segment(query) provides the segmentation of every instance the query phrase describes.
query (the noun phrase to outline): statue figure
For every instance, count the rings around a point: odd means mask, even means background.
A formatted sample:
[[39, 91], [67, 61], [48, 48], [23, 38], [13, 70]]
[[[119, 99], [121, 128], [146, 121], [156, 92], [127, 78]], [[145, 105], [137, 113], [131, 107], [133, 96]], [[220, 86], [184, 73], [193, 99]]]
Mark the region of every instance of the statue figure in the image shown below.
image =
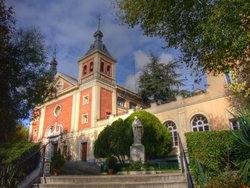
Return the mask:
[[132, 124], [134, 139], [134, 144], [141, 144], [141, 140], [143, 135], [143, 127], [140, 121], [136, 115]]

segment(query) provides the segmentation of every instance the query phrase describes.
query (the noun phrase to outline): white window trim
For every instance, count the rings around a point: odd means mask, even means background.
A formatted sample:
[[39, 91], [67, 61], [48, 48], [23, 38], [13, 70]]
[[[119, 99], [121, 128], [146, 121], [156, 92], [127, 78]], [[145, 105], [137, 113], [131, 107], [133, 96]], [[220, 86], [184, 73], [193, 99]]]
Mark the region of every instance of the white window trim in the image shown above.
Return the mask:
[[[88, 113], [84, 114], [82, 114], [81, 117], [81, 124], [87, 124], [88, 123]], [[85, 123], [84, 119], [84, 115], [85, 116], [87, 117], [86, 119], [87, 121]]]
[[[62, 110], [62, 107], [60, 105], [56, 105], [53, 111], [54, 116], [57, 117], [59, 116]], [[56, 113], [56, 108], [59, 107], [60, 109], [60, 111], [58, 115]]]
[[[89, 104], [89, 95], [86, 95], [82, 96], [82, 105], [86, 105]], [[87, 102], [85, 104], [85, 97], [87, 97]]]
[[[237, 120], [229, 119], [230, 129], [233, 130], [240, 130], [241, 129], [240, 124]], [[237, 128], [238, 129], [234, 129], [233, 122], [234, 121], [235, 121]]]
[[[198, 132], [209, 131], [210, 129], [210, 125], [208, 121], [208, 118], [202, 114], [198, 114], [194, 115], [191, 119], [191, 128], [193, 132]], [[199, 124], [193, 125], [194, 118], [197, 116], [203, 116], [205, 119], [206, 117], [207, 123], [205, 123], [203, 122], [202, 124], [198, 125]], [[208, 130], [205, 130], [205, 126], [208, 126]], [[201, 128], [202, 126], [202, 131], [199, 130], [199, 128]], [[198, 131], [194, 131], [194, 128], [198, 129], [196, 130]]]
[[[177, 139], [177, 144], [175, 144], [176, 140], [175, 141], [174, 134], [175, 132], [178, 133], [177, 131], [177, 127], [174, 121], [170, 120], [168, 120], [164, 122], [164, 124], [171, 134], [172, 138], [173, 145], [171, 146], [176, 147], [178, 146], [178, 141]], [[173, 126], [172, 125], [168, 126], [167, 123], [170, 122], [174, 124]], [[173, 127], [174, 126], [175, 126], [175, 130]]]

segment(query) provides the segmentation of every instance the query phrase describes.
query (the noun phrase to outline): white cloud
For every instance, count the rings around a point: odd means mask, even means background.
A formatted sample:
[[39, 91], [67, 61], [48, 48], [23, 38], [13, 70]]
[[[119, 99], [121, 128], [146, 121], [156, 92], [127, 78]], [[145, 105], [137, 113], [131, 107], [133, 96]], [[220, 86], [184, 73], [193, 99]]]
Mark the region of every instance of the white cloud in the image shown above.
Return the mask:
[[142, 70], [144, 66], [148, 63], [149, 63], [149, 59], [150, 60], [148, 55], [142, 51], [140, 50], [136, 51], [134, 54], [135, 66], [137, 70]]
[[[118, 19], [114, 13], [115, 11], [112, 6], [112, 1], [94, 0], [89, 1], [77, 0], [60, 0], [60, 4], [58, 1], [44, 0], [38, 0], [34, 1], [26, 0], [20, 1], [12, 0], [8, 0], [8, 5], [14, 5], [15, 15], [18, 25], [24, 27], [35, 25], [40, 27], [46, 38], [46, 43], [52, 46], [56, 45], [57, 47], [58, 70], [64, 73], [77, 78], [78, 71], [77, 60], [84, 55], [94, 41], [93, 35], [97, 27], [97, 16], [101, 13], [101, 30], [104, 35], [103, 40], [107, 48], [111, 54], [117, 61], [117, 77], [118, 83], [123, 83], [123, 85], [129, 85], [133, 84], [131, 78], [124, 76], [130, 74], [136, 70], [140, 71], [149, 60], [147, 52], [152, 51], [159, 53], [165, 51], [160, 47], [164, 45], [160, 39], [145, 36], [138, 26], [133, 29], [128, 29], [126, 25], [120, 25]], [[172, 58], [172, 56], [168, 54], [162, 54], [163, 63]]]
[[162, 63], [167, 64], [174, 59], [173, 55], [168, 53], [162, 53], [159, 58], [159, 62]]
[[[150, 62], [150, 58], [149, 58], [148, 54], [147, 54], [141, 50], [139, 50], [134, 53], [135, 66], [138, 71], [137, 72], [135, 75], [128, 75], [125, 81], [124, 86], [129, 89], [133, 91], [138, 91], [138, 86], [137, 81], [141, 72], [141, 71], [146, 64]], [[161, 54], [159, 57], [159, 62], [162, 63], [166, 64], [173, 60], [174, 58], [172, 54], [166, 53], [161, 53]]]
[[141, 72], [138, 72], [134, 75], [128, 75], [128, 77], [127, 77], [124, 85], [125, 87], [126, 88], [134, 92], [137, 92], [138, 90], [138, 83], [137, 83], [140, 73]]

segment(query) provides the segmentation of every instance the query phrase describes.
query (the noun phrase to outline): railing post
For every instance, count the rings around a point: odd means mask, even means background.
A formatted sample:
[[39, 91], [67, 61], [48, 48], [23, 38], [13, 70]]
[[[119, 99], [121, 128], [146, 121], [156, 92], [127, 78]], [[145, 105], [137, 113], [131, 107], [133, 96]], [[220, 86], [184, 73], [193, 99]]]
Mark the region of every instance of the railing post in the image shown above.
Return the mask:
[[179, 152], [179, 158], [180, 162], [181, 172], [184, 173], [185, 171], [184, 172], [184, 167], [183, 160], [184, 162], [183, 155], [181, 148], [181, 142], [179, 134], [177, 132], [178, 136], [178, 140]]
[[180, 139], [179, 133], [178, 135], [177, 133], [179, 147], [180, 153], [181, 163], [182, 173], [185, 173], [187, 179], [188, 187], [189, 188], [194, 188], [194, 186], [192, 178], [189, 170], [189, 166], [187, 160], [184, 150], [182, 143]]

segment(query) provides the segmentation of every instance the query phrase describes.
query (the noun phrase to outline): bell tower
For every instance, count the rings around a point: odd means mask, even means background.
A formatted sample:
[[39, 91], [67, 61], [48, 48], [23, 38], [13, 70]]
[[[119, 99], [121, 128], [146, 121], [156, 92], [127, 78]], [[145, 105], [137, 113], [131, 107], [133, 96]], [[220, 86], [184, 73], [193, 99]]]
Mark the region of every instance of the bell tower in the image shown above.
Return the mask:
[[115, 69], [116, 61], [110, 54], [102, 40], [103, 34], [100, 29], [100, 19], [98, 25], [96, 32], [94, 34], [94, 42], [91, 44], [89, 49], [83, 57], [78, 60], [79, 66], [79, 70], [78, 81], [81, 92], [81, 98], [87, 95], [89, 98], [88, 110], [85, 110], [86, 106], [80, 106], [80, 117], [84, 115], [84, 113], [89, 115], [87, 116], [85, 115], [89, 120], [89, 126], [94, 126], [96, 121], [100, 119], [103, 119], [112, 114], [116, 114], [116, 92]]
[[97, 30], [94, 34], [94, 42], [90, 47], [86, 54], [81, 58], [80, 58], [78, 62], [79, 64], [79, 73], [78, 80], [79, 78], [79, 83], [85, 83], [93, 79], [99, 79], [103, 81], [111, 84], [115, 84], [115, 68], [116, 60], [111, 56], [102, 40], [103, 34], [100, 29], [100, 21], [99, 21]]

